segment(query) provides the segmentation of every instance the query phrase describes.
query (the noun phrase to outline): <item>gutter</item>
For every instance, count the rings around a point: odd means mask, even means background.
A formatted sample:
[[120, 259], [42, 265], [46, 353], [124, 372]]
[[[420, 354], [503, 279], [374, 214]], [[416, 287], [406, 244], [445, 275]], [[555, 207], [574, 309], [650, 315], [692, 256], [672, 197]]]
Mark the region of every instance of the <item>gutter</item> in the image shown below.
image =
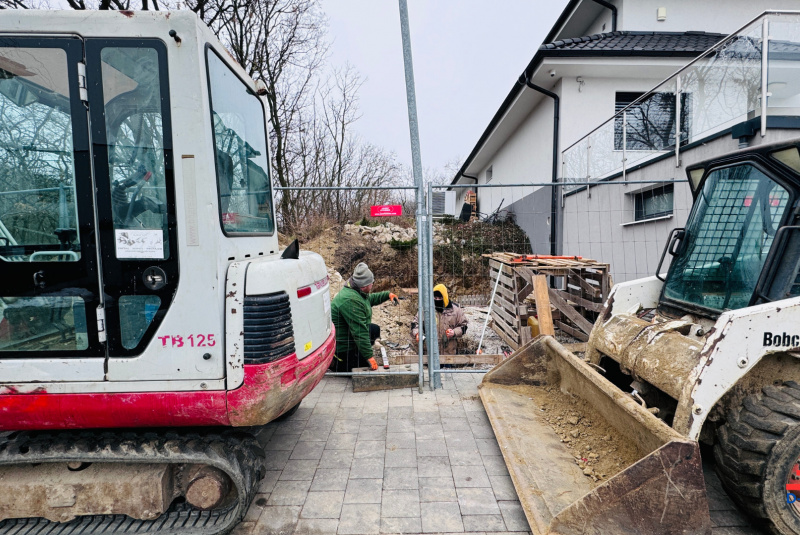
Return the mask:
[[612, 26], [611, 31], [616, 33], [617, 29], [617, 7], [610, 3], [605, 0], [591, 0], [594, 2], [610, 10], [612, 15]]
[[552, 182], [554, 185], [551, 191], [551, 217], [550, 240], [550, 255], [557, 255], [556, 239], [557, 215], [557, 196], [558, 170], [558, 150], [560, 111], [560, 100], [557, 94], [534, 84], [531, 81], [532, 74], [523, 74], [520, 78], [521, 83], [523, 79], [526, 86], [544, 95], [553, 99], [554, 110], [553, 127], [552, 164]]

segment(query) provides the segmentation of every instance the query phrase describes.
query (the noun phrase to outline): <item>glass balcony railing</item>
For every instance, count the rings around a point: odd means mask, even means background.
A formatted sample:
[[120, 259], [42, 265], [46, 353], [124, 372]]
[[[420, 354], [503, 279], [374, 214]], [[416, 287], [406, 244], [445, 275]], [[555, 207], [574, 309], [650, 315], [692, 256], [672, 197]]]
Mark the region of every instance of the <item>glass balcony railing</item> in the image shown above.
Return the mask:
[[[654, 88], [618, 111], [615, 115], [562, 152], [561, 180], [567, 192], [578, 188], [569, 183], [598, 181], [622, 173], [648, 160], [664, 154], [674, 153], [677, 161], [682, 147], [749, 120], [753, 120], [755, 130], [766, 136], [767, 116], [800, 116], [800, 12], [768, 11], [723, 40]], [[765, 40], [768, 45], [763, 53]]]

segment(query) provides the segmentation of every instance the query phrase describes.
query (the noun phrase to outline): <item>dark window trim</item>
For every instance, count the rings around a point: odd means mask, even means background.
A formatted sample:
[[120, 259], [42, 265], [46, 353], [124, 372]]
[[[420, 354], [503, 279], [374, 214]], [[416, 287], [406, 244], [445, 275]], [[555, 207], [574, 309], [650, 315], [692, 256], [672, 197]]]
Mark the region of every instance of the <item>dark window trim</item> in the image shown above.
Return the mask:
[[[50, 297], [71, 296], [84, 298], [89, 346], [86, 350], [48, 351], [0, 351], [0, 360], [11, 359], [48, 359], [103, 358], [105, 354], [105, 346], [98, 341], [96, 311], [99, 304], [99, 280], [97, 260], [97, 240], [94, 228], [94, 213], [92, 172], [89, 141], [89, 122], [85, 107], [78, 95], [77, 63], [84, 61], [85, 43], [81, 37], [72, 33], [61, 36], [10, 35], [0, 38], [0, 44], [7, 46], [12, 45], [22, 48], [59, 48], [65, 51], [68, 64], [68, 85], [70, 89], [70, 115], [72, 123], [72, 134], [76, 197], [81, 249], [81, 258], [79, 262], [0, 262], [4, 275], [0, 283], [0, 295], [11, 297]], [[32, 273], [45, 268], [47, 286], [44, 291], [34, 285]]]
[[[666, 184], [642, 191], [630, 193], [633, 197], [634, 205], [634, 222], [641, 222], [663, 217], [674, 213], [674, 184]], [[643, 204], [647, 198], [653, 198], [659, 195], [665, 195], [672, 192], [673, 198], [672, 207], [668, 210], [663, 211], [651, 214], [645, 216]]]
[[[90, 123], [93, 138], [97, 211], [101, 230], [99, 237], [101, 248], [105, 253], [103, 263], [103, 281], [104, 291], [108, 296], [105, 307], [109, 355], [115, 358], [135, 357], [141, 355], [148, 346], [167, 314], [177, 291], [180, 271], [176, 208], [176, 189], [173, 153], [173, 140], [168, 53], [167, 44], [159, 38], [86, 38], [87, 75], [89, 79]], [[106, 144], [105, 103], [103, 97], [102, 76], [100, 54], [103, 48], [151, 48], [157, 52], [159, 63], [159, 69], [167, 209], [169, 256], [164, 259], [118, 259], [115, 254], [108, 155]], [[123, 346], [120, 327], [119, 298], [125, 295], [157, 295], [161, 300], [161, 305], [136, 347], [128, 349]], [[167, 276], [167, 284], [159, 290], [147, 290], [142, 283], [145, 269], [152, 266], [163, 268]]]
[[254, 94], [252, 94], [261, 107], [264, 127], [264, 136], [267, 153], [266, 157], [267, 161], [267, 173], [272, 216], [273, 220], [272, 225], [273, 229], [270, 233], [258, 232], [230, 232], [226, 231], [222, 218], [219, 183], [219, 172], [216, 155], [216, 134], [214, 124], [214, 117], [213, 102], [208, 56], [210, 50], [216, 56], [245, 87], [250, 92], [250, 86], [246, 80], [237, 73], [211, 44], [205, 44], [206, 76], [209, 104], [209, 116], [212, 139], [212, 151], [215, 173], [215, 181], [218, 205], [217, 209], [219, 226], [224, 236], [229, 237], [270, 237], [275, 235], [277, 231], [277, 220], [275, 209], [271, 171], [270, 166], [269, 139], [266, 116], [266, 109], [261, 98]]

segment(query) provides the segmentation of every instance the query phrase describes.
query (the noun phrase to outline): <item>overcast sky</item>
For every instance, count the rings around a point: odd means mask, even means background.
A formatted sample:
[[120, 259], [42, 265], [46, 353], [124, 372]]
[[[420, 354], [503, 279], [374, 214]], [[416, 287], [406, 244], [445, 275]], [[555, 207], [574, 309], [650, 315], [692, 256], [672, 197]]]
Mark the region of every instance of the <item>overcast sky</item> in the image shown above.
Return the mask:
[[[421, 158], [424, 167], [436, 169], [455, 159], [461, 163], [468, 155], [502, 102], [565, 6], [568, 0], [408, 0], [408, 5], [421, 143]], [[398, 0], [322, 0], [322, 6], [329, 18], [329, 38], [331, 42], [331, 65], [341, 65], [348, 61], [367, 79], [360, 91], [361, 118], [356, 125], [358, 133], [371, 142], [395, 152], [400, 162], [410, 166], [411, 161]]]

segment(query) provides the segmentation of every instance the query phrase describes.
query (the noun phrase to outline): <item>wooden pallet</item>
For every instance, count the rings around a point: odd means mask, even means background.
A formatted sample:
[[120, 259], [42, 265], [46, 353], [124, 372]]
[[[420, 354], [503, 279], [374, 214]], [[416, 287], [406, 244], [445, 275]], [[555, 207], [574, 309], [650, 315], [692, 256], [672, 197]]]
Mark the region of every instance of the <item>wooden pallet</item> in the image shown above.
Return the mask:
[[489, 259], [491, 280], [495, 282], [498, 271], [501, 277], [492, 312], [495, 329], [507, 344], [516, 349], [530, 339], [530, 330], [527, 325], [527, 318], [536, 314], [535, 305], [528, 297], [533, 290], [533, 278], [537, 275], [548, 276], [548, 297], [553, 308], [552, 315], [554, 326], [566, 334], [585, 342], [609, 292], [612, 284], [608, 264], [580, 257], [524, 255], [503, 252], [482, 255]]

